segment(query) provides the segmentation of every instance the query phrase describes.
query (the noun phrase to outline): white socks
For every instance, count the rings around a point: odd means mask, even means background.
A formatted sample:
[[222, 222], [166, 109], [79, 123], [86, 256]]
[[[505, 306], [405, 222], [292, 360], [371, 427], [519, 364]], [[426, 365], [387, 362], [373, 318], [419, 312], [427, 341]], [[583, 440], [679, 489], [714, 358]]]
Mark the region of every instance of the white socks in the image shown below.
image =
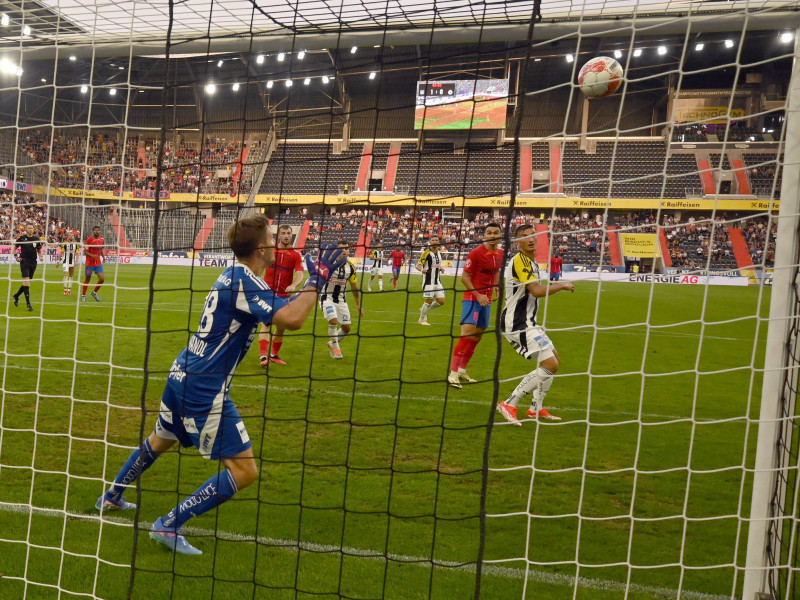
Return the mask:
[[63, 279], [63, 285], [64, 289], [70, 289], [72, 284], [72, 280], [68, 274], [64, 274]]
[[334, 346], [338, 348], [339, 346], [339, 341], [348, 335], [348, 332], [343, 331], [338, 325], [329, 325], [328, 330], [330, 339]]
[[420, 314], [421, 318], [425, 318], [428, 312], [437, 308], [441, 307], [442, 305], [435, 301], [431, 303], [423, 303], [423, 304], [420, 310]]
[[544, 399], [552, 384], [553, 378], [553, 373], [540, 365], [537, 369], [527, 374], [521, 381], [506, 401], [507, 404], [516, 407], [519, 401], [528, 394], [533, 393], [532, 407], [535, 412], [542, 408]]

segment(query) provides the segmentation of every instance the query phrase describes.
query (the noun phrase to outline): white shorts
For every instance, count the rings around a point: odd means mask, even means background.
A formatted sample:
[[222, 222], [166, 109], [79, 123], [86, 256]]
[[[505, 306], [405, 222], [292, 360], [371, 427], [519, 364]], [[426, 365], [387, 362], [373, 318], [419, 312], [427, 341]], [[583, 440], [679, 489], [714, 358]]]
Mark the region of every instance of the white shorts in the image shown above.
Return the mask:
[[351, 323], [351, 319], [349, 307], [346, 301], [334, 302], [330, 299], [326, 299], [320, 303], [324, 316], [327, 321], [330, 321], [337, 318], [340, 324], [347, 324]]
[[536, 358], [539, 363], [555, 355], [555, 349], [552, 342], [541, 327], [535, 327], [522, 331], [503, 333], [503, 335], [509, 342], [517, 353], [529, 360]]
[[423, 287], [423, 297], [427, 299], [430, 298], [445, 298], [445, 292], [442, 284], [431, 284]]
[[370, 274], [373, 276], [382, 276], [382, 267], [373, 266], [370, 270]]
[[76, 266], [73, 264], [68, 263], [64, 262], [66, 263], [62, 263], [62, 269], [64, 273], [68, 272], [70, 268], [74, 268]]

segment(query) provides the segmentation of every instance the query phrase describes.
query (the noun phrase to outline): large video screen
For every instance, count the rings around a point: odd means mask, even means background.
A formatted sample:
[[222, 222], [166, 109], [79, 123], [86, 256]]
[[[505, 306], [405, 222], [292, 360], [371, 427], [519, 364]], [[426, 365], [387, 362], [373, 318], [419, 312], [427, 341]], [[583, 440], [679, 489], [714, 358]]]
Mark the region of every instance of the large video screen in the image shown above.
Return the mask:
[[486, 79], [478, 80], [421, 81], [417, 83], [417, 90], [414, 128], [428, 130], [501, 129], [505, 129], [509, 84], [507, 79]]

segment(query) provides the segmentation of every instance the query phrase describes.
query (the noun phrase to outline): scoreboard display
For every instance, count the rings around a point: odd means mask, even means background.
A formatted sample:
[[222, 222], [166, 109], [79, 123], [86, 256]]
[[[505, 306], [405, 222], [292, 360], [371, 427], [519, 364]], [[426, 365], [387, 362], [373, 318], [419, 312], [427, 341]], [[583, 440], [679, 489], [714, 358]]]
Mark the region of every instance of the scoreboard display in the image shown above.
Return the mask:
[[455, 82], [417, 82], [417, 94], [419, 102], [417, 103], [424, 103], [423, 99], [427, 97], [440, 98], [455, 98], [456, 92], [456, 86]]
[[508, 103], [509, 83], [507, 79], [479, 79], [477, 80], [461, 80], [419, 81], [416, 88], [415, 129], [432, 130], [449, 129], [453, 130], [476, 129], [505, 129]]

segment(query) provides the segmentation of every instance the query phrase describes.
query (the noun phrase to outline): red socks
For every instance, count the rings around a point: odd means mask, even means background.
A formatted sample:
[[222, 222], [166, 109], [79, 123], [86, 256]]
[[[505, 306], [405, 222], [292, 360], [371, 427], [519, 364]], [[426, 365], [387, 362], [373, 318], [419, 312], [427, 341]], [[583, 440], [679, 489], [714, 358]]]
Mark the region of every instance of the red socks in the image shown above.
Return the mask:
[[269, 340], [261, 339], [259, 341], [260, 356], [278, 356], [281, 347], [283, 342], [281, 341], [275, 341], [271, 343]]
[[456, 343], [453, 351], [451, 363], [451, 371], [456, 372], [460, 366], [463, 359], [464, 353], [464, 343], [468, 338], [459, 338]]
[[[86, 279], [85, 279], [82, 286], [82, 295], [85, 296], [88, 288], [88, 284], [90, 283], [91, 277]], [[102, 283], [98, 283], [94, 288], [95, 293], [99, 291], [102, 285]]]
[[472, 338], [464, 338], [464, 346], [463, 357], [459, 366], [462, 369], [466, 369], [466, 368], [474, 353], [479, 340]]
[[451, 363], [451, 371], [457, 372], [460, 368], [465, 370], [474, 353], [479, 340], [469, 337], [459, 338], [456, 344], [453, 351]]

